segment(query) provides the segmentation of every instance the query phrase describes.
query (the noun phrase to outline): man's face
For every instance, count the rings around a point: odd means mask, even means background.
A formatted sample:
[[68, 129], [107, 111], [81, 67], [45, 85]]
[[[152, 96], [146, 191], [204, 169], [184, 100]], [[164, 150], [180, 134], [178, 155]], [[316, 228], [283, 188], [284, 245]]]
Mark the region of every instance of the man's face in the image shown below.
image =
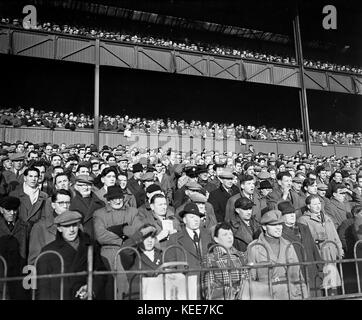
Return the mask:
[[38, 182], [39, 184], [44, 182], [45, 174], [46, 171], [44, 166], [38, 166], [40, 167], [36, 167], [39, 171], [40, 172]]
[[321, 197], [325, 197], [326, 193], [326, 190], [321, 190], [317, 189], [317, 194]]
[[250, 181], [246, 181], [241, 184], [241, 187], [246, 194], [248, 195], [252, 195], [254, 193], [255, 185], [254, 180], [248, 180]]
[[144, 250], [147, 251], [152, 251], [154, 248], [156, 240], [157, 239], [151, 236], [147, 237], [147, 238], [143, 240]]
[[272, 170], [269, 172], [272, 179], [276, 179], [276, 171], [274, 170]]
[[342, 175], [339, 173], [335, 173], [334, 177], [332, 178], [334, 179], [336, 183], [341, 183], [342, 181]]
[[361, 189], [362, 187], [362, 177], [358, 177], [358, 181], [357, 179], [358, 185]]
[[157, 173], [161, 173], [163, 167], [162, 164], [158, 164], [160, 163], [156, 164], [155, 166]]
[[30, 152], [32, 153], [29, 153], [28, 159], [29, 161], [34, 160], [36, 160], [34, 161], [38, 160], [38, 154], [34, 152]]
[[236, 171], [239, 175], [242, 171], [242, 164], [239, 162], [238, 161], [235, 165], [235, 173]]
[[294, 225], [296, 221], [296, 214], [294, 213], [287, 213], [289, 214], [284, 214], [283, 217], [284, 220], [286, 225], [289, 226], [294, 226]]
[[78, 153], [78, 156], [82, 159], [83, 159], [85, 154], [85, 150], [84, 149], [80, 149]]
[[217, 237], [214, 237], [214, 241], [218, 244], [222, 245], [223, 246], [227, 249], [229, 249], [233, 246], [234, 238], [232, 230], [231, 230], [220, 228], [218, 232], [218, 233]]
[[254, 170], [254, 166], [250, 166], [246, 171], [246, 174], [253, 176], [254, 176], [255, 172]]
[[143, 175], [143, 172], [142, 171], [134, 173], [134, 177], [136, 180], [140, 180], [142, 175]]
[[300, 171], [302, 171], [305, 175], [306, 171], [306, 167], [307, 166], [304, 165], [300, 166]]
[[115, 185], [116, 181], [116, 176], [114, 172], [109, 172], [108, 174], [101, 178], [101, 180], [104, 184], [106, 187], [113, 186]]
[[233, 179], [227, 179], [223, 178], [222, 180], [222, 184], [227, 188], [228, 188], [228, 189], [232, 187], [233, 183]]
[[154, 203], [150, 205], [152, 210], [154, 211], [156, 215], [161, 216], [165, 216], [167, 211], [167, 202], [165, 198], [159, 198], [155, 199]]
[[11, 222], [15, 222], [17, 215], [17, 210], [8, 210], [4, 208], [0, 208], [0, 211], [4, 218], [6, 222], [10, 223]]
[[292, 178], [288, 176], [283, 176], [282, 180], [278, 180], [278, 184], [280, 185], [282, 189], [290, 189], [292, 184]]
[[68, 195], [58, 194], [55, 202], [52, 202], [52, 207], [56, 213], [58, 215], [68, 210], [69, 210], [71, 198]]
[[201, 220], [199, 216], [194, 214], [188, 213], [186, 214], [185, 214], [183, 218], [183, 222], [185, 223], [186, 227], [187, 227], [192, 230], [196, 230], [199, 229]]
[[58, 231], [62, 234], [63, 239], [69, 242], [72, 242], [76, 240], [78, 236], [79, 226], [79, 222], [73, 224], [65, 226], [59, 226], [57, 227]]
[[51, 145], [47, 145], [45, 149], [46, 156], [47, 155], [51, 155], [51, 154], [53, 150], [52, 146]]
[[112, 199], [108, 200], [109, 203], [111, 207], [115, 210], [120, 210], [123, 206], [124, 202], [123, 198], [114, 198], [116, 199]]
[[128, 181], [126, 176], [123, 175], [119, 175], [118, 178], [119, 184], [122, 189], [125, 189], [127, 185], [127, 181]]
[[249, 221], [251, 219], [252, 213], [252, 209], [244, 209], [238, 208], [236, 209], [235, 209], [241, 219], [244, 220]]
[[97, 161], [92, 161], [91, 163], [92, 167], [90, 168], [92, 168], [92, 172], [95, 172], [99, 170], [99, 162]]
[[58, 176], [55, 182], [55, 187], [58, 191], [60, 189], [69, 190], [70, 184], [69, 178], [65, 175]]
[[38, 184], [39, 177], [37, 172], [35, 171], [28, 171], [28, 175], [26, 176], [24, 176], [24, 182], [31, 188], [36, 188]]
[[76, 182], [74, 186], [75, 190], [77, 190], [82, 196], [83, 197], [89, 197], [91, 193], [91, 191], [92, 185], [90, 184], [85, 183], [81, 182]]
[[6, 170], [10, 170], [12, 167], [12, 160], [8, 159], [4, 161], [3, 164], [3, 165]]
[[51, 164], [53, 167], [60, 166], [61, 166], [61, 157], [59, 156], [54, 156], [52, 159]]
[[122, 171], [126, 171], [128, 168], [128, 161], [120, 161], [118, 164], [119, 166]]
[[319, 177], [323, 180], [325, 180], [327, 177], [326, 171], [325, 170], [321, 170], [319, 173]]
[[269, 224], [265, 226], [263, 226], [263, 228], [266, 232], [267, 235], [274, 238], [280, 238], [282, 234], [283, 226], [282, 224], [277, 224], [273, 225]]
[[317, 193], [317, 184], [315, 181], [312, 185], [307, 187], [307, 192], [312, 195], [316, 195]]
[[23, 166], [23, 161], [13, 161], [13, 165], [16, 170], [21, 170]]
[[17, 147], [17, 152], [20, 153], [24, 153], [24, 151], [25, 149], [23, 144], [19, 144]]
[[345, 190], [343, 189], [338, 189], [336, 193], [335, 191], [333, 194], [334, 198], [340, 202], [344, 202], [345, 198]]
[[295, 191], [298, 192], [300, 191], [302, 186], [302, 182], [295, 182], [297, 181], [293, 182], [293, 186]]
[[77, 175], [90, 175], [89, 168], [87, 167], [82, 167], [78, 170]]
[[308, 205], [307, 206], [310, 211], [311, 212], [316, 214], [320, 213], [321, 209], [321, 204], [320, 199], [316, 198], [315, 198], [313, 199], [312, 199], [310, 204]]
[[208, 173], [206, 172], [202, 172], [204, 173], [200, 173], [199, 176], [200, 180], [205, 181], [209, 180], [208, 179]]

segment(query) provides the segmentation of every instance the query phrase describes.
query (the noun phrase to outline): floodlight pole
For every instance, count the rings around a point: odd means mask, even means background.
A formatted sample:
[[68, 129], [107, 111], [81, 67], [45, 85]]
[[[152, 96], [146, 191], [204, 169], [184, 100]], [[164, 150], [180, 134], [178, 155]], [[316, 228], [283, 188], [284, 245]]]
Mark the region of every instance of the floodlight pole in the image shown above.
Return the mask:
[[304, 61], [303, 57], [301, 36], [299, 18], [299, 14], [297, 6], [296, 9], [293, 21], [294, 43], [296, 56], [299, 67], [300, 82], [299, 97], [302, 125], [303, 131], [303, 135], [307, 153], [311, 153], [310, 130], [309, 123], [308, 106], [306, 89], [304, 79]]
[[95, 43], [95, 64], [94, 85], [94, 143], [98, 149], [99, 147], [99, 88], [100, 66], [100, 40], [96, 38]]

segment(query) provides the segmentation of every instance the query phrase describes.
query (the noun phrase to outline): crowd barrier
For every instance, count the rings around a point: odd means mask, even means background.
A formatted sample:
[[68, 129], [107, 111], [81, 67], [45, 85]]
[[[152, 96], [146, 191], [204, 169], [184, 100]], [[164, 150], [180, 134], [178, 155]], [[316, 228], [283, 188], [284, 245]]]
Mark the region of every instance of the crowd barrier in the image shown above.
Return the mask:
[[[200, 278], [215, 272], [227, 271], [229, 275], [229, 284], [232, 288], [231, 271], [236, 270], [232, 265], [230, 255], [228, 255], [228, 266], [220, 268], [203, 267], [191, 270], [188, 265], [186, 252], [184, 248], [174, 244], [165, 249], [162, 256], [162, 265], [156, 270], [141, 270], [140, 253], [133, 247], [124, 247], [119, 249], [114, 259], [114, 271], [93, 271], [93, 247], [89, 245], [87, 256], [87, 271], [64, 273], [64, 260], [60, 254], [54, 251], [45, 251], [38, 256], [32, 269], [37, 270], [38, 261], [46, 255], [53, 255], [60, 261], [60, 274], [45, 274], [37, 275], [35, 271], [29, 278], [32, 284], [32, 300], [36, 300], [37, 283], [39, 279], [60, 279], [60, 285], [59, 300], [63, 300], [64, 278], [84, 276], [87, 284], [88, 300], [92, 300], [93, 284], [96, 276], [109, 276], [114, 278], [114, 294], [113, 299], [117, 301], [117, 286], [116, 277], [121, 274], [139, 276], [139, 300], [211, 300], [211, 289], [210, 277], [207, 277], [207, 295], [201, 298], [198, 294], [200, 290], [199, 283]], [[326, 241], [321, 247], [323, 261], [306, 261], [306, 252], [302, 244], [292, 242], [286, 248], [285, 256], [288, 256], [288, 251], [297, 244], [302, 249], [304, 261], [293, 262], [279, 263], [272, 263], [267, 249], [263, 243], [255, 243], [249, 246], [247, 253], [255, 246], [262, 246], [266, 253], [266, 260], [254, 264], [250, 263], [238, 269], [247, 271], [250, 275], [254, 271], [261, 268], [268, 268], [268, 281], [262, 283], [269, 293], [260, 295], [260, 290], [255, 285], [257, 279], [248, 278], [245, 283], [249, 284], [246, 291], [238, 299], [247, 300], [274, 299], [273, 286], [280, 284], [279, 279], [272, 279], [271, 274], [274, 268], [285, 268], [286, 280], [288, 297], [291, 298], [291, 283], [297, 284], [301, 287], [302, 299], [316, 300], [325, 299], [329, 300], [348, 299], [362, 299], [359, 268], [362, 268], [362, 258], [357, 258], [357, 249], [362, 240], [358, 240], [354, 246], [354, 257], [350, 259], [342, 259], [339, 255], [335, 261], [323, 258], [323, 247], [332, 245], [338, 248], [336, 243], [332, 241]], [[329, 295], [329, 289], [323, 285], [321, 289], [325, 293], [317, 297], [310, 295], [310, 288], [308, 274], [308, 267], [315, 264], [324, 265], [334, 264], [338, 267], [341, 282], [336, 286], [340, 287], [339, 292]], [[116, 270], [116, 264], [120, 254], [126, 250], [134, 251], [139, 261], [137, 270]], [[0, 255], [0, 284], [1, 296], [3, 300], [7, 300], [7, 282], [24, 281], [24, 277], [7, 277], [8, 266], [4, 258]], [[166, 261], [167, 252], [172, 249], [181, 250], [184, 254], [184, 261]], [[296, 282], [295, 274], [291, 280], [289, 271], [292, 266], [299, 266], [299, 277]], [[128, 293], [124, 298], [131, 299], [132, 295], [132, 284]], [[145, 284], [143, 280], [147, 280], [146, 284], [151, 285], [145, 297]], [[208, 253], [211, 253], [216, 246], [224, 247], [217, 243], [209, 248]], [[349, 263], [354, 269], [341, 266]], [[348, 287], [351, 283], [355, 285], [353, 291]], [[306, 277], [302, 277], [302, 267], [305, 271]], [[324, 277], [331, 277], [330, 273], [324, 273]], [[230, 299], [225, 294], [221, 299]], [[302, 286], [306, 287], [306, 291], [302, 291]], [[193, 276], [195, 281], [189, 281]], [[325, 282], [330, 283], [330, 278]], [[201, 286], [205, 289], [205, 285]]]
[[[107, 145], [112, 147], [120, 144], [132, 147], [149, 148], [154, 149], [158, 147], [165, 149], [169, 148], [186, 153], [192, 151], [200, 152], [205, 149], [221, 152], [234, 152], [238, 153], [247, 151], [248, 145], [252, 144], [257, 152], [274, 152], [278, 154], [285, 154], [289, 155], [294, 154], [298, 151], [305, 152], [306, 148], [304, 143], [251, 140], [246, 140], [245, 144], [241, 144], [238, 140], [232, 139], [227, 139], [219, 140], [211, 137], [203, 138], [164, 133], [158, 134], [148, 134], [141, 132], [133, 132], [130, 138], [125, 137], [122, 133], [106, 131], [100, 131], [99, 136], [99, 141], [100, 147]], [[37, 143], [47, 142], [57, 144], [64, 143], [68, 145], [72, 144], [83, 143], [87, 145], [94, 143], [94, 130], [80, 129], [74, 131], [58, 128], [54, 130], [50, 130], [46, 128], [24, 127], [17, 128], [6, 126], [0, 126], [0, 139], [7, 142], [14, 142], [18, 140], [24, 141], [28, 140]], [[338, 157], [346, 156], [353, 157], [362, 157], [362, 146], [342, 145], [330, 145], [324, 146], [320, 144], [311, 143], [311, 152], [315, 155], [326, 156], [336, 155]]]

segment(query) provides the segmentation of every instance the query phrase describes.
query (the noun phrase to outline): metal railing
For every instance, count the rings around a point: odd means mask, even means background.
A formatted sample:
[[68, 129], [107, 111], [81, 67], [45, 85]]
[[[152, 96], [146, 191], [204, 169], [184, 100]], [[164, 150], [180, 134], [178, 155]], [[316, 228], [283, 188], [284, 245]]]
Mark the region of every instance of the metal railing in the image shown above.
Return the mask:
[[[113, 276], [114, 299], [117, 299], [117, 275], [133, 275], [139, 278], [139, 299], [143, 301], [142, 282], [143, 277], [157, 277], [162, 275], [162, 296], [165, 300], [167, 296], [168, 282], [167, 274], [184, 274], [186, 300], [190, 299], [189, 282], [190, 274], [198, 274], [198, 280], [210, 273], [225, 271], [229, 278], [227, 282], [231, 289], [234, 285], [231, 272], [236, 270], [240, 272], [245, 270], [249, 275], [249, 299], [253, 299], [253, 281], [263, 281], [251, 276], [260, 268], [267, 268], [267, 281], [263, 282], [268, 286], [269, 294], [273, 298], [273, 288], [277, 282], [273, 282], [272, 273], [275, 268], [285, 268], [287, 296], [291, 299], [291, 285], [299, 285], [301, 289], [301, 299], [345, 299], [362, 298], [359, 268], [362, 268], [362, 258], [357, 258], [357, 250], [362, 240], [358, 240], [354, 246], [354, 259], [342, 259], [339, 253], [334, 261], [325, 257], [324, 249], [328, 244], [339, 248], [334, 241], [326, 241], [321, 247], [323, 261], [308, 261], [304, 246], [297, 242], [291, 242], [286, 248], [285, 254], [286, 258], [294, 246], [299, 246], [302, 252], [302, 261], [290, 262], [288, 257], [285, 263], [276, 263], [271, 261], [269, 252], [265, 245], [257, 242], [251, 244], [246, 252], [247, 256], [254, 247], [259, 246], [265, 251], [265, 260], [257, 263], [244, 265], [238, 269], [233, 266], [229, 251], [224, 247], [218, 244], [211, 246], [206, 254], [211, 254], [217, 246], [225, 250], [227, 261], [227, 267], [220, 268], [200, 266], [200, 268], [189, 268], [186, 251], [183, 247], [176, 245], [169, 246], [163, 252], [161, 266], [154, 270], [142, 270], [141, 253], [133, 247], [124, 247], [119, 249], [114, 258], [113, 270], [101, 271], [93, 268], [93, 247], [89, 246], [87, 253], [87, 267], [84, 271], [68, 273], [64, 273], [65, 267], [63, 258], [57, 251], [46, 251], [40, 254], [35, 261], [34, 266], [37, 270], [40, 259], [53, 254], [58, 258], [60, 266], [60, 273], [44, 274], [35, 273], [30, 278], [35, 281], [35, 286], [32, 290], [32, 300], [34, 300], [39, 280], [45, 280], [59, 279], [59, 300], [67, 299], [71, 297], [65, 297], [64, 292], [65, 287], [64, 283], [66, 278], [84, 276], [84, 285], [87, 285], [87, 300], [93, 300], [94, 278], [101, 276]], [[308, 273], [308, 266], [319, 265], [336, 264], [341, 280], [341, 294], [330, 295], [327, 289], [320, 288], [325, 294], [318, 297], [305, 296], [302, 286], [305, 285], [308, 295], [310, 291]], [[0, 260], [4, 270], [3, 276], [0, 280], [0, 289], [2, 286], [2, 298], [4, 301], [7, 297], [8, 282], [23, 281], [24, 276], [7, 277], [8, 265], [4, 257], [0, 256]], [[357, 292], [346, 292], [345, 285], [345, 273], [342, 266], [348, 263], [354, 266], [353, 280], [357, 285]], [[136, 270], [120, 270], [117, 265], [121, 253], [131, 254], [135, 254], [134, 264], [137, 260]], [[208, 277], [206, 286], [197, 281], [197, 292], [206, 291], [205, 299], [212, 299], [211, 292], [212, 283]], [[171, 250], [182, 250], [185, 259], [181, 261], [166, 261], [167, 253]], [[290, 278], [290, 269], [295, 266], [299, 266], [299, 279]], [[128, 295], [132, 298], [132, 288], [130, 284]], [[304, 270], [305, 278], [303, 278], [302, 270]], [[228, 298], [224, 295], [224, 299]]]

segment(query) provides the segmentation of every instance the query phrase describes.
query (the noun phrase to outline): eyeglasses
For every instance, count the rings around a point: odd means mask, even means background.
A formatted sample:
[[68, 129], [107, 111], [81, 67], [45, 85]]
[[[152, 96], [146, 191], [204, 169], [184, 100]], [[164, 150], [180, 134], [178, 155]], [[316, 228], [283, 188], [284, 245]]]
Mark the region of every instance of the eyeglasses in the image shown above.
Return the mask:
[[62, 206], [66, 205], [70, 205], [70, 201], [58, 201], [60, 202], [57, 201], [56, 203]]

